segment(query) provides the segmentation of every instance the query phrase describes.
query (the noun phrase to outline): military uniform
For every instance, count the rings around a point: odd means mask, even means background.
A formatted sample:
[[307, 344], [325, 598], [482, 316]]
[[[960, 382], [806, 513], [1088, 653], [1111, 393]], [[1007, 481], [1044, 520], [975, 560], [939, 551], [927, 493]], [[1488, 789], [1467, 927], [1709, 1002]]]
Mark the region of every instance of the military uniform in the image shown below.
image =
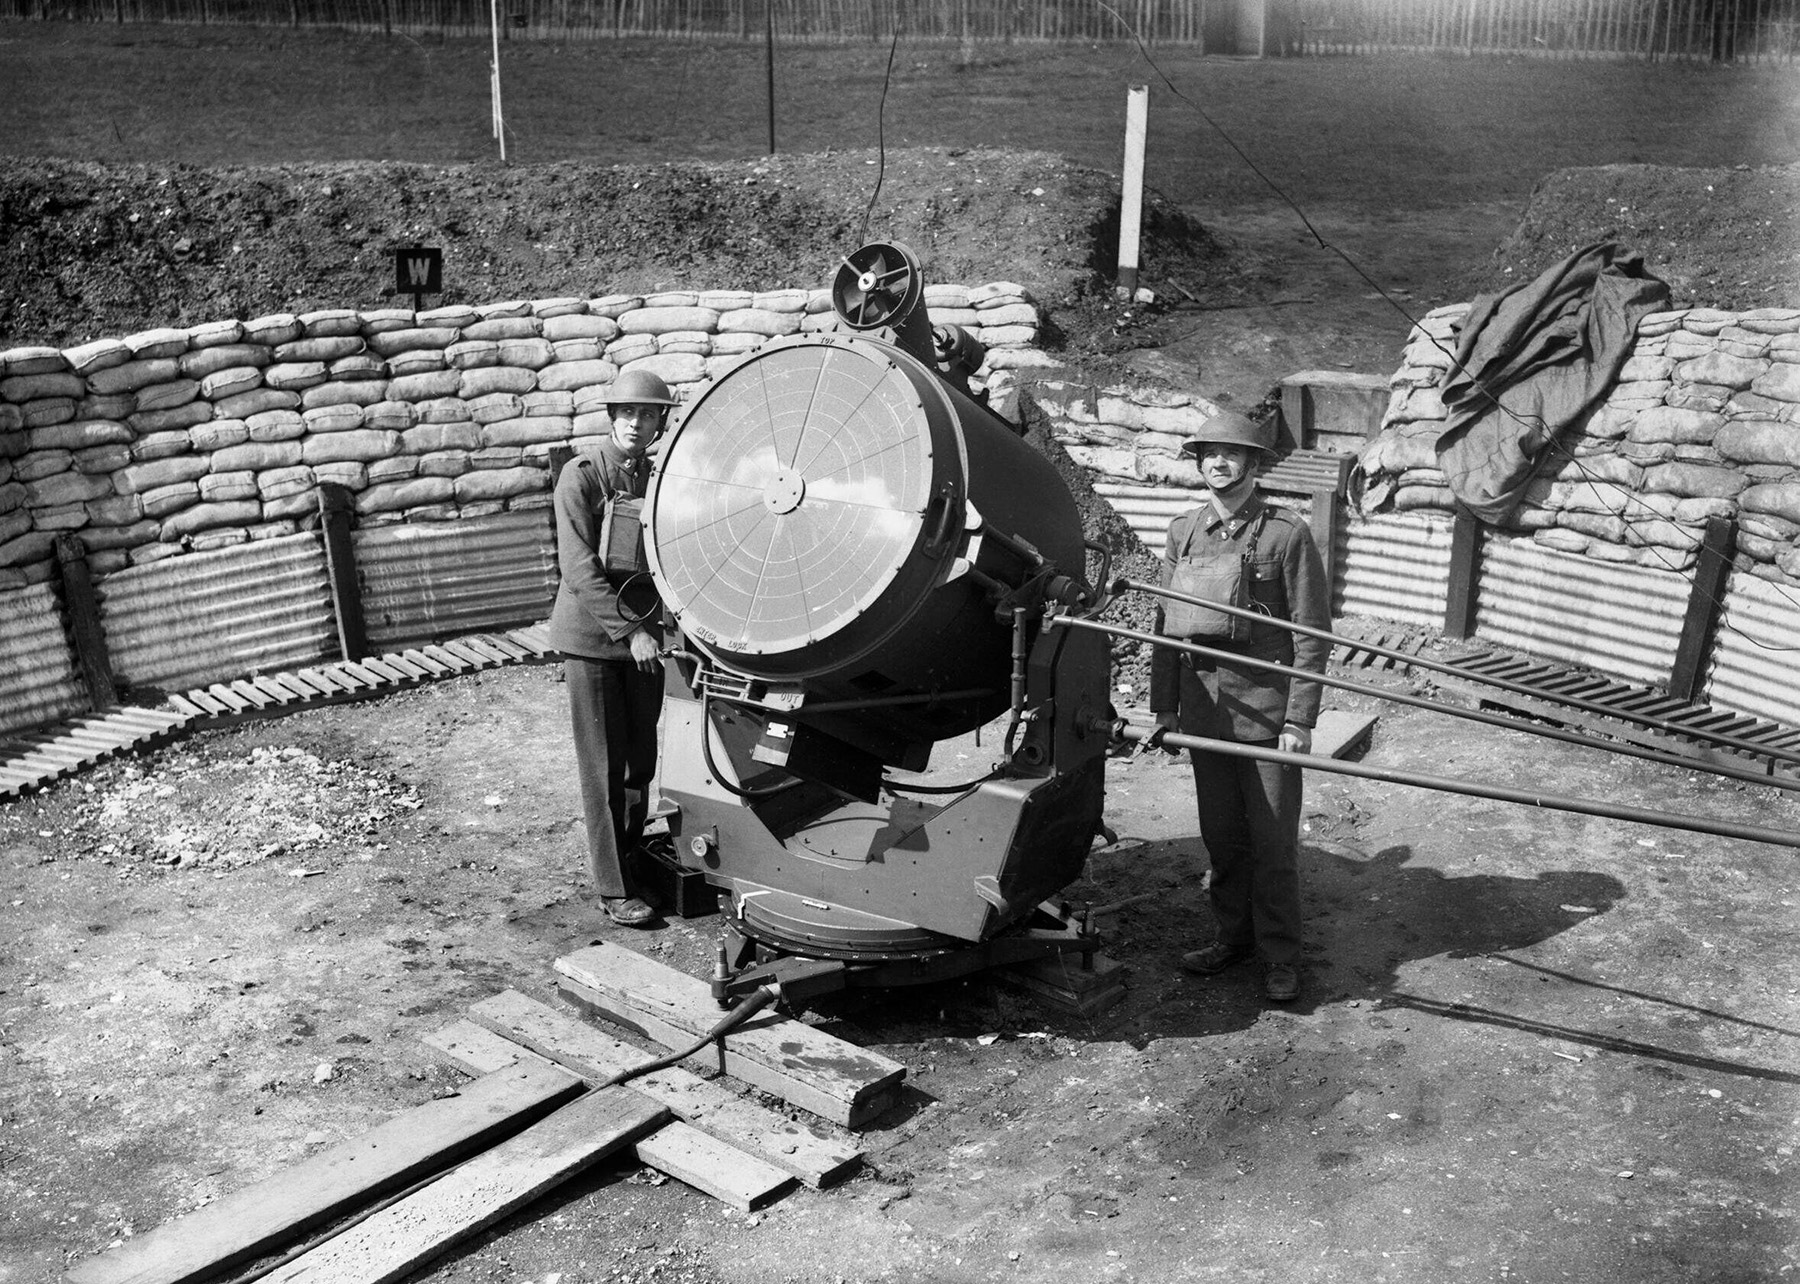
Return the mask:
[[[1302, 792], [1300, 768], [1209, 752], [1191, 751], [1201, 835], [1213, 867], [1209, 896], [1219, 929], [1219, 943], [1234, 954], [1257, 951], [1268, 964], [1297, 965], [1302, 944], [1298, 866], [1298, 829]], [[1161, 576], [1165, 588], [1180, 561], [1247, 558], [1249, 605], [1264, 613], [1322, 630], [1329, 628], [1329, 600], [1321, 561], [1304, 520], [1253, 493], [1231, 518], [1222, 518], [1210, 502], [1184, 512], [1171, 523]], [[1321, 695], [1320, 684], [1157, 647], [1152, 658], [1151, 707], [1155, 713], [1176, 712], [1180, 733], [1274, 748], [1285, 723], [1308, 729], [1316, 723]], [[1197, 642], [1253, 658], [1317, 672], [1324, 670], [1328, 643], [1257, 622], [1243, 640]]]
[[662, 699], [663, 671], [643, 672], [631, 657], [629, 635], [642, 629], [661, 642], [660, 602], [648, 575], [627, 580], [607, 574], [597, 550], [607, 501], [616, 496], [643, 497], [648, 482], [650, 459], [632, 457], [609, 439], [564, 467], [555, 488], [554, 507], [561, 579], [550, 620], [550, 644], [563, 654], [586, 823], [590, 873], [596, 893], [603, 897], [629, 896], [623, 863], [642, 837], [657, 754], [657, 723]]

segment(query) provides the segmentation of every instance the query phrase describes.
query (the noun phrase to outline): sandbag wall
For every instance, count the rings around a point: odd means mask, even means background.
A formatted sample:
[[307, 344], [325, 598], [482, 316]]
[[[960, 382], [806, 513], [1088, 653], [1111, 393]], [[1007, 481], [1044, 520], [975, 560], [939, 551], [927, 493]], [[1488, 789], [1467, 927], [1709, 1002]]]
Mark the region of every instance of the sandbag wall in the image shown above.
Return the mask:
[[[823, 289], [563, 298], [429, 309], [327, 310], [150, 330], [66, 349], [30, 347], [0, 350], [0, 732], [51, 721], [87, 707], [62, 615], [57, 537], [72, 537], [95, 584], [116, 679], [126, 687], [173, 689], [336, 656], [318, 518], [322, 485], [350, 495], [370, 645], [387, 646], [543, 619], [556, 586], [550, 501], [552, 451], [592, 447], [607, 433], [604, 389], [623, 368], [651, 369], [688, 399], [698, 386], [772, 337], [825, 329], [834, 321]], [[1038, 310], [1017, 284], [927, 286], [932, 321], [961, 324], [991, 350], [981, 379], [996, 392], [1020, 369], [1050, 360], [1034, 350]]]
[[[1729, 522], [1736, 555], [1717, 595], [1715, 635], [1702, 696], [1719, 707], [1788, 723], [1800, 722], [1800, 692], [1791, 640], [1800, 634], [1800, 329], [1800, 309], [1764, 309], [1741, 313], [1695, 308], [1646, 316], [1621, 377], [1584, 429], [1566, 439], [1505, 528], [1482, 529], [1476, 551], [1475, 635], [1527, 652], [1579, 663], [1634, 680], [1661, 683], [1684, 632], [1684, 615], [1709, 523]], [[1448, 548], [1453, 503], [1433, 448], [1447, 415], [1439, 395], [1467, 308], [1466, 303], [1432, 311], [1409, 336], [1379, 437], [1362, 452], [1361, 465], [1385, 525]]]

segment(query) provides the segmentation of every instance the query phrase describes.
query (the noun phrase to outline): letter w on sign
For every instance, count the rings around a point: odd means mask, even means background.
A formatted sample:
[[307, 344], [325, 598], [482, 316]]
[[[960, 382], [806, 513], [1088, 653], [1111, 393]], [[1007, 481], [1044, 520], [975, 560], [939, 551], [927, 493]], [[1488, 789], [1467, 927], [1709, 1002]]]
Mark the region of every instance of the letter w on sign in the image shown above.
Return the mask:
[[427, 293], [440, 293], [442, 289], [442, 249], [415, 247], [394, 250], [396, 270], [396, 293], [420, 295]]

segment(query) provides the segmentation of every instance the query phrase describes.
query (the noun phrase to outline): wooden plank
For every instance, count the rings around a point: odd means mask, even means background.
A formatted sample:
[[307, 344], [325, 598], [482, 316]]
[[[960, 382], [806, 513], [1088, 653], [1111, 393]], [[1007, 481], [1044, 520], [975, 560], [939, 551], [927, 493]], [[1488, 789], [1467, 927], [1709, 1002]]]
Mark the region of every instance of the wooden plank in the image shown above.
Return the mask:
[[449, 666], [417, 649], [409, 649], [400, 654], [409, 662], [425, 671], [428, 675], [437, 676], [448, 674], [454, 671]]
[[442, 665], [452, 674], [460, 674], [466, 672], [473, 666], [471, 661], [459, 655], [454, 654], [437, 645], [429, 644], [421, 648], [422, 653]]
[[261, 678], [271, 686], [287, 693], [290, 703], [299, 704], [309, 704], [316, 701], [322, 693], [292, 674], [284, 672], [278, 672], [265, 675]]
[[358, 666], [374, 675], [385, 683], [394, 686], [410, 686], [416, 680], [404, 670], [377, 657], [364, 657], [356, 662]]
[[462, 659], [471, 667], [478, 669], [484, 669], [493, 665], [494, 661], [477, 649], [463, 644], [463, 639], [448, 639], [440, 644], [440, 649]]
[[508, 653], [493, 645], [481, 635], [467, 635], [454, 640], [463, 649], [479, 656], [493, 665], [505, 665], [513, 662], [513, 657]]
[[684, 1122], [672, 1121], [637, 1142], [634, 1148], [638, 1160], [746, 1213], [767, 1206], [796, 1184], [794, 1176]]
[[1312, 752], [1315, 756], [1342, 758], [1366, 740], [1377, 720], [1379, 715], [1339, 710], [1327, 710], [1320, 714], [1313, 733]]
[[587, 1170], [666, 1121], [668, 1112], [627, 1089], [615, 1088], [587, 1094], [513, 1138], [473, 1158], [441, 1178], [263, 1277], [263, 1284], [394, 1284], [451, 1248], [490, 1227], [560, 1183]]
[[1079, 953], [1060, 953], [999, 968], [993, 974], [996, 979], [1025, 990], [1047, 1005], [1088, 1017], [1096, 1016], [1117, 1005], [1125, 996], [1125, 968], [1118, 961], [1101, 954], [1094, 955], [1092, 968], [1083, 968]]
[[209, 719], [228, 715], [232, 712], [231, 708], [209, 694], [203, 689], [196, 688], [185, 693], [186, 699], [201, 708]]
[[120, 721], [144, 727], [171, 727], [180, 725], [184, 720], [183, 716], [165, 708], [128, 705], [117, 705], [86, 716], [91, 719], [111, 722]]
[[251, 702], [222, 683], [214, 683], [205, 688], [205, 694], [219, 703], [227, 714], [235, 715], [248, 711], [252, 707]]
[[1477, 587], [1481, 546], [1480, 523], [1466, 513], [1458, 512], [1453, 519], [1445, 609], [1442, 621], [1442, 631], [1447, 638], [1461, 640], [1471, 636], [1475, 629], [1477, 606]]
[[[824, 1138], [681, 1067], [670, 1067], [632, 1080], [630, 1086], [666, 1106], [674, 1116], [717, 1138], [748, 1149], [817, 1189], [852, 1174], [861, 1163], [861, 1152], [854, 1147]], [[475, 1003], [469, 1013], [475, 1023], [592, 1081], [596, 1083], [650, 1060], [652, 1056], [588, 1024], [512, 990]]]
[[375, 691], [385, 690], [391, 684], [387, 679], [364, 665], [360, 660], [342, 660], [334, 666], [335, 671], [355, 679], [369, 689]]
[[[706, 1053], [709, 1065], [833, 1121], [852, 1128], [870, 1122], [890, 1105], [888, 1098], [904, 1077], [906, 1066], [795, 1021], [764, 1012], [725, 1038], [722, 1061], [716, 1049]], [[603, 942], [555, 960], [554, 969], [580, 989], [566, 991], [579, 1000], [672, 1048], [680, 1048], [715, 1027], [722, 1014], [707, 984], [624, 948]]]
[[63, 605], [68, 634], [74, 648], [91, 706], [101, 709], [116, 702], [117, 694], [97, 597], [84, 545], [75, 534], [65, 533], [55, 536], [54, 546], [60, 574]]
[[320, 483], [318, 493], [320, 526], [326, 555], [326, 566], [340, 653], [347, 658], [356, 658], [367, 651], [367, 635], [352, 530], [354, 523], [354, 499], [348, 488], [336, 483]]
[[68, 1284], [172, 1284], [204, 1278], [292, 1240], [380, 1194], [400, 1189], [437, 1169], [513, 1133], [583, 1090], [579, 1079], [559, 1069], [535, 1064], [509, 1067], [465, 1085], [457, 1096], [429, 1102], [399, 1115], [359, 1137], [344, 1141], [284, 1170], [75, 1266], [66, 1277]]
[[537, 658], [557, 658], [558, 654], [550, 644], [547, 623], [539, 623], [511, 631], [507, 636], [514, 642], [530, 651]]
[[416, 683], [427, 679], [431, 676], [429, 671], [396, 653], [388, 653], [379, 657], [380, 663], [404, 676], [410, 682]]
[[343, 692], [359, 697], [375, 687], [374, 679], [364, 676], [359, 676], [353, 667], [341, 660], [320, 668], [319, 673], [337, 685]]
[[477, 1074], [486, 1074], [525, 1061], [543, 1061], [540, 1057], [517, 1044], [467, 1019], [457, 1019], [441, 1029], [422, 1036], [422, 1040], [450, 1064]]
[[1730, 571], [1736, 536], [1735, 524], [1731, 518], [1714, 517], [1707, 521], [1685, 607], [1683, 623], [1669, 675], [1668, 688], [1672, 695], [1691, 700], [1699, 694], [1706, 665], [1712, 651], [1727, 577]]
[[519, 662], [529, 659], [533, 653], [504, 635], [488, 634], [472, 635], [484, 645], [499, 652], [513, 662]]
[[206, 710], [192, 700], [179, 693], [172, 693], [167, 698], [167, 703], [171, 710], [189, 720], [207, 719], [211, 716]]
[[244, 679], [236, 679], [228, 684], [228, 689], [238, 695], [256, 709], [261, 710], [281, 703], [276, 697], [258, 687], [254, 682]]
[[322, 668], [307, 667], [294, 671], [291, 675], [294, 679], [314, 688], [326, 699], [335, 699], [353, 689], [346, 683], [332, 679]]
[[[793, 1185], [796, 1176], [684, 1121], [672, 1109], [677, 1118], [636, 1143], [634, 1150], [638, 1160], [746, 1212], [764, 1206]], [[538, 1061], [538, 1056], [501, 1035], [469, 1021], [458, 1021], [424, 1040], [455, 1064], [484, 1073], [524, 1060]], [[657, 1099], [635, 1080], [628, 1088]], [[729, 1098], [729, 1094], [695, 1077], [695, 1081]], [[548, 1014], [569, 1020], [547, 1007]]]

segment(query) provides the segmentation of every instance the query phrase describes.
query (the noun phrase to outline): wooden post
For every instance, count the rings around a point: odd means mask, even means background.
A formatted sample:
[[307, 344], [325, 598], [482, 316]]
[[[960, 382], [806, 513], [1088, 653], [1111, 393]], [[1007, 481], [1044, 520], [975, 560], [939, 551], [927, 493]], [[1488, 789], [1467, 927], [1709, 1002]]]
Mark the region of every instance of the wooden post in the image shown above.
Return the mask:
[[1443, 631], [1447, 638], [1459, 640], [1469, 638], [1475, 629], [1477, 598], [1476, 589], [1480, 543], [1480, 523], [1469, 513], [1459, 510], [1454, 517]]
[[1148, 84], [1128, 88], [1127, 115], [1120, 215], [1117, 286], [1128, 300], [1134, 297], [1137, 289], [1140, 227], [1141, 221], [1144, 154], [1147, 120]]
[[68, 632], [89, 696], [90, 706], [97, 710], [117, 705], [117, 696], [107, 647], [84, 545], [75, 535], [57, 535], [54, 543], [61, 579], [63, 602]]
[[1328, 615], [1335, 619], [1338, 598], [1337, 585], [1337, 535], [1340, 528], [1344, 502], [1341, 490], [1320, 488], [1312, 492], [1311, 501], [1310, 530], [1322, 563], [1327, 595]]
[[319, 512], [326, 556], [327, 570], [342, 659], [358, 660], [367, 654], [367, 635], [360, 593], [360, 585], [351, 533], [354, 522], [353, 496], [347, 487], [331, 483], [321, 483], [319, 487]]
[[1735, 528], [1730, 518], [1715, 517], [1708, 520], [1693, 576], [1682, 628], [1668, 683], [1668, 695], [1688, 702], [1696, 699], [1706, 665], [1710, 657], [1719, 614], [1723, 584], [1735, 551]]

